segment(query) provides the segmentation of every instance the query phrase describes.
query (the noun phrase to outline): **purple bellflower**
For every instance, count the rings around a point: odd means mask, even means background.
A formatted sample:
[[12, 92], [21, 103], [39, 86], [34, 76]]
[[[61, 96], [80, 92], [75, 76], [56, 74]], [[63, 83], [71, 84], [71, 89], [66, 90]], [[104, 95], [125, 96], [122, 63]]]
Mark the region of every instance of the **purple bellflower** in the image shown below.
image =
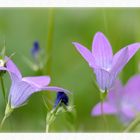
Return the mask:
[[54, 106], [54, 108], [58, 106], [59, 103], [61, 107], [62, 103], [67, 106], [69, 101], [69, 99], [67, 95], [66, 93], [65, 95], [65, 93], [61, 91], [62, 92], [58, 92], [57, 95]]
[[113, 56], [112, 49], [112, 48], [109, 42], [102, 32], [97, 32], [94, 37], [94, 39], [92, 45], [92, 52], [90, 52], [87, 48], [80, 44], [75, 42], [73, 42], [74, 45], [79, 52], [88, 63], [90, 67], [94, 70], [94, 72], [96, 75], [97, 82], [99, 87], [100, 87], [100, 90], [104, 92], [106, 90], [110, 89], [113, 85], [117, 76], [127, 63], [138, 50], [140, 47], [140, 43], [137, 43], [131, 44], [123, 48], [119, 51]]
[[31, 48], [31, 52], [32, 56], [36, 59], [36, 56], [37, 58], [40, 51], [40, 48], [39, 43], [40, 42], [36, 41], [33, 43], [33, 47]]
[[46, 90], [58, 92], [62, 91], [66, 93], [70, 93], [69, 91], [59, 87], [48, 86], [51, 80], [49, 76], [42, 76], [26, 77], [22, 77], [22, 76], [19, 70], [15, 64], [14, 64], [12, 60], [11, 60], [7, 57], [6, 56], [7, 61], [5, 67], [0, 67], [0, 70], [5, 70], [9, 72], [11, 78], [12, 84], [10, 90], [9, 96], [9, 100], [10, 108], [14, 109], [15, 108], [19, 107], [26, 103], [26, 102], [28, 99], [33, 93]]
[[[104, 114], [117, 115], [120, 119], [122, 121], [127, 124], [128, 123], [134, 119], [140, 112], [140, 75], [135, 75], [130, 79], [124, 87], [122, 85], [120, 81], [118, 80], [116, 80], [114, 85], [113, 87], [108, 94], [107, 97], [106, 101], [103, 102], [103, 112]], [[101, 108], [101, 103], [98, 103], [92, 110], [92, 114], [93, 116], [97, 116], [102, 115]]]

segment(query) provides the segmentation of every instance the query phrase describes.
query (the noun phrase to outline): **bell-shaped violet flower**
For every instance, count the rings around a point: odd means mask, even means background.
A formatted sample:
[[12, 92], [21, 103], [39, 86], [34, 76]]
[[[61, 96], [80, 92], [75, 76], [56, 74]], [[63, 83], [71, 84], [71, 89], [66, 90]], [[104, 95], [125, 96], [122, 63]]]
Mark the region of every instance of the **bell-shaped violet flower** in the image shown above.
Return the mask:
[[33, 47], [31, 49], [31, 53], [34, 59], [35, 58], [36, 59], [38, 57], [40, 50], [39, 42], [37, 41], [36, 40], [33, 44]]
[[66, 93], [65, 93], [61, 91], [62, 92], [58, 92], [57, 95], [54, 106], [54, 108], [58, 106], [59, 103], [61, 107], [62, 103], [66, 105], [67, 107], [69, 100], [69, 99]]
[[12, 82], [11, 89], [10, 87], [9, 99], [10, 107], [13, 109], [18, 107], [24, 104], [33, 93], [45, 90], [53, 91], [58, 92], [62, 91], [66, 93], [70, 93], [69, 91], [59, 87], [48, 86], [51, 80], [49, 76], [42, 76], [26, 77], [22, 77], [22, 76], [19, 70], [13, 62], [13, 61], [6, 57], [7, 60], [6, 65], [5, 67], [0, 67], [0, 70], [5, 70], [9, 72]]
[[140, 43], [137, 43], [131, 44], [123, 48], [119, 51], [113, 56], [112, 49], [112, 48], [109, 42], [102, 32], [97, 32], [94, 37], [94, 39], [92, 45], [92, 52], [90, 52], [87, 48], [82, 45], [78, 43], [74, 42], [73, 43], [79, 52], [84, 58], [88, 63], [90, 67], [94, 70], [94, 72], [96, 75], [97, 82], [101, 90], [104, 91], [109, 89], [112, 87], [117, 76], [123, 68], [132, 57], [138, 50], [140, 47]]
[[[135, 75], [137, 76], [132, 77], [124, 87], [121, 84], [119, 80], [116, 80], [114, 85], [113, 87], [108, 94], [107, 99], [107, 100], [103, 102], [103, 112], [104, 114], [117, 115], [120, 119], [122, 121], [125, 123], [127, 123], [135, 118], [140, 112], [140, 75]], [[102, 114], [101, 109], [101, 103], [98, 103], [92, 110], [92, 115], [94, 116], [98, 116]]]

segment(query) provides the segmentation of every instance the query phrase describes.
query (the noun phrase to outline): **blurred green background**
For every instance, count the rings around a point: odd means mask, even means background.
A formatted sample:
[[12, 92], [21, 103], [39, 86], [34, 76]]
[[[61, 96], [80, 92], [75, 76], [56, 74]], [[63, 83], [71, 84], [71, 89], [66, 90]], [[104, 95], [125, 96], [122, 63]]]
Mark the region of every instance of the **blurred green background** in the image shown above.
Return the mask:
[[[91, 46], [94, 34], [98, 31], [103, 32], [109, 40], [112, 46], [114, 53], [128, 44], [140, 41], [140, 8], [131, 8], [54, 8], [54, 27], [53, 40], [52, 53], [51, 76], [51, 85], [60, 86], [69, 90], [74, 93], [72, 98], [74, 101], [75, 108], [77, 113], [77, 117], [75, 122], [76, 128], [75, 132], [104, 132], [106, 131], [104, 127], [102, 117], [92, 117], [91, 114], [92, 107], [99, 102], [99, 94], [93, 83], [93, 74], [87, 63], [85, 61], [76, 50], [72, 44], [75, 41], [81, 43], [91, 50]], [[45, 49], [47, 47], [48, 31], [48, 25], [49, 19], [48, 15], [50, 8], [0, 8], [0, 45], [2, 49], [5, 39], [6, 43], [7, 56], [16, 51], [16, 55], [12, 58], [21, 71], [24, 76], [36, 75], [36, 72], [32, 71], [22, 58], [27, 57], [28, 59], [32, 59], [30, 51], [34, 41], [38, 40], [41, 48]], [[41, 96], [41, 93], [35, 93], [30, 99], [27, 105], [17, 109], [13, 113], [6, 122], [2, 131], [9, 132], [45, 132], [45, 123], [46, 113]], [[120, 75], [121, 80], [125, 84], [130, 77], [135, 74], [140, 72], [139, 64], [140, 66], [140, 55], [138, 52], [122, 71]], [[59, 116], [53, 124], [51, 128], [51, 132], [71, 132], [67, 127], [66, 123], [67, 123], [63, 116]], [[113, 116], [106, 116], [110, 127], [110, 131], [114, 132], [118, 132], [122, 131], [124, 127], [117, 117]], [[3, 117], [5, 108], [3, 100], [1, 88], [0, 89], [0, 120]], [[5, 79], [5, 84], [7, 88], [7, 94], [9, 90], [10, 81], [7, 75]], [[55, 97], [55, 94], [51, 94], [53, 101]]]

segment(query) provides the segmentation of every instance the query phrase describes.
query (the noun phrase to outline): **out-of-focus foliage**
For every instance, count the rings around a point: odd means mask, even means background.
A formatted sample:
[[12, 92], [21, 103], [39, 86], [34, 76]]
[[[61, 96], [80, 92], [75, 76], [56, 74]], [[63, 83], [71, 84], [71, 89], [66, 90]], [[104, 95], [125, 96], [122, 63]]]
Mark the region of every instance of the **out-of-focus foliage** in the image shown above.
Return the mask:
[[[84, 60], [75, 49], [72, 43], [74, 41], [79, 42], [91, 50], [91, 45], [94, 34], [98, 31], [103, 32], [107, 37], [111, 43], [114, 52], [118, 51], [121, 48], [131, 43], [140, 41], [140, 9], [124, 8], [103, 8], [55, 8], [55, 17], [53, 42], [51, 74], [52, 81], [51, 85], [61, 86], [73, 92], [74, 105], [77, 115], [75, 123], [77, 133], [78, 132], [101, 132], [106, 130], [104, 129], [102, 117], [92, 117], [91, 114], [92, 107], [99, 101], [99, 95], [98, 91], [95, 87], [93, 81], [94, 76], [92, 71]], [[24, 76], [32, 76], [37, 74], [25, 63], [24, 58], [25, 57], [32, 60], [30, 50], [35, 40], [38, 40], [41, 48], [45, 49], [47, 44], [48, 22], [48, 8], [0, 8], [0, 45], [2, 49], [5, 39], [6, 43], [6, 50], [8, 55], [14, 52], [17, 54], [12, 57]], [[4, 131], [17, 132], [44, 132], [45, 130], [46, 110], [43, 104], [41, 93], [35, 93], [30, 99], [27, 105], [15, 110], [8, 120], [5, 122]], [[120, 77], [120, 78], [124, 84], [132, 75], [140, 72], [140, 53], [138, 52], [122, 71]], [[56, 132], [68, 132], [66, 118], [65, 114], [59, 116], [51, 127], [51, 131]], [[124, 127], [115, 116], [106, 116], [110, 127], [110, 131], [121, 131]], [[4, 104], [0, 87], [0, 119], [2, 119], [4, 112]], [[5, 79], [7, 90], [7, 94], [8, 94], [10, 82], [8, 75]], [[55, 100], [55, 93], [51, 93], [52, 99]]]

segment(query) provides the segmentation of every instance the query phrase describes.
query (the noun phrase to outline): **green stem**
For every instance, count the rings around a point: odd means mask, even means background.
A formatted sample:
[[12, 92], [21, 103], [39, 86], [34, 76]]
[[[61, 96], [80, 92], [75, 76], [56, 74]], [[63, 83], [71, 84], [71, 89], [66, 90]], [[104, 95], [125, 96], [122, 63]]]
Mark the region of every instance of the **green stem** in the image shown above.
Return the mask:
[[1, 75], [0, 78], [1, 84], [3, 96], [5, 103], [6, 104], [7, 103], [6, 98], [6, 92], [5, 91], [3, 78]]
[[103, 7], [102, 11], [103, 19], [105, 31], [106, 33], [110, 32], [108, 30], [108, 28], [107, 15], [107, 9], [104, 9]]
[[[51, 75], [51, 70], [52, 56], [52, 52], [53, 40], [54, 26], [54, 10], [52, 8], [49, 10], [48, 21], [49, 21], [48, 25], [48, 29], [47, 42], [46, 50], [47, 58], [45, 69], [45, 74]], [[50, 122], [49, 124], [46, 120], [46, 132], [49, 132]], [[48, 92], [47, 97], [48, 98], [46, 99], [51, 100], [51, 96]], [[49, 101], [47, 103], [48, 108], [51, 108], [51, 105]], [[45, 99], [44, 100], [45, 102]]]
[[107, 91], [106, 91], [103, 93], [100, 92], [101, 106], [101, 114], [103, 119], [104, 125], [107, 130], [109, 130], [109, 126], [105, 115], [104, 114], [103, 103], [106, 98], [107, 94]]
[[140, 122], [140, 116], [139, 116], [135, 118], [128, 126], [124, 131], [125, 132], [129, 132], [133, 130]]
[[105, 127], [108, 131], [109, 129], [109, 128], [107, 120], [105, 114], [104, 116], [103, 106], [103, 102], [101, 102], [101, 112], [104, 124]]
[[47, 56], [47, 61], [46, 65], [47, 65], [45, 70], [45, 74], [46, 73], [50, 75], [51, 73], [51, 69], [52, 55], [53, 40], [54, 30], [54, 9], [50, 8], [48, 12], [49, 12], [48, 15], [49, 13], [48, 18], [48, 23], [49, 21], [48, 25], [48, 29], [47, 40], [46, 52]]
[[5, 115], [2, 120], [0, 125], [0, 129], [2, 129], [4, 123], [7, 118]]
[[[53, 39], [54, 27], [54, 9], [50, 8], [48, 12], [49, 12], [48, 15], [49, 13], [48, 18], [48, 23], [49, 21], [48, 26], [47, 42], [46, 51], [47, 59], [46, 64], [43, 71], [45, 75], [46, 74], [50, 76], [51, 76], [51, 70], [52, 56]], [[46, 101], [47, 103], [47, 105], [49, 109], [53, 107], [52, 106], [49, 101], [50, 99], [51, 101], [51, 96], [48, 91], [47, 97], [46, 95], [48, 101]], [[44, 101], [46, 100], [44, 96], [43, 95]]]
[[49, 126], [50, 125], [46, 124], [46, 133], [49, 133]]
[[60, 103], [59, 101], [59, 104], [55, 107], [57, 108], [55, 108], [49, 112], [47, 113], [46, 122], [46, 133], [50, 132], [49, 131], [50, 126], [53, 122], [55, 120], [56, 114], [60, 106], [61, 101]]
[[0, 126], [1, 130], [6, 119], [10, 116], [13, 111], [14, 110], [10, 107], [9, 102], [8, 102], [6, 106], [5, 113], [5, 114], [1, 122]]

